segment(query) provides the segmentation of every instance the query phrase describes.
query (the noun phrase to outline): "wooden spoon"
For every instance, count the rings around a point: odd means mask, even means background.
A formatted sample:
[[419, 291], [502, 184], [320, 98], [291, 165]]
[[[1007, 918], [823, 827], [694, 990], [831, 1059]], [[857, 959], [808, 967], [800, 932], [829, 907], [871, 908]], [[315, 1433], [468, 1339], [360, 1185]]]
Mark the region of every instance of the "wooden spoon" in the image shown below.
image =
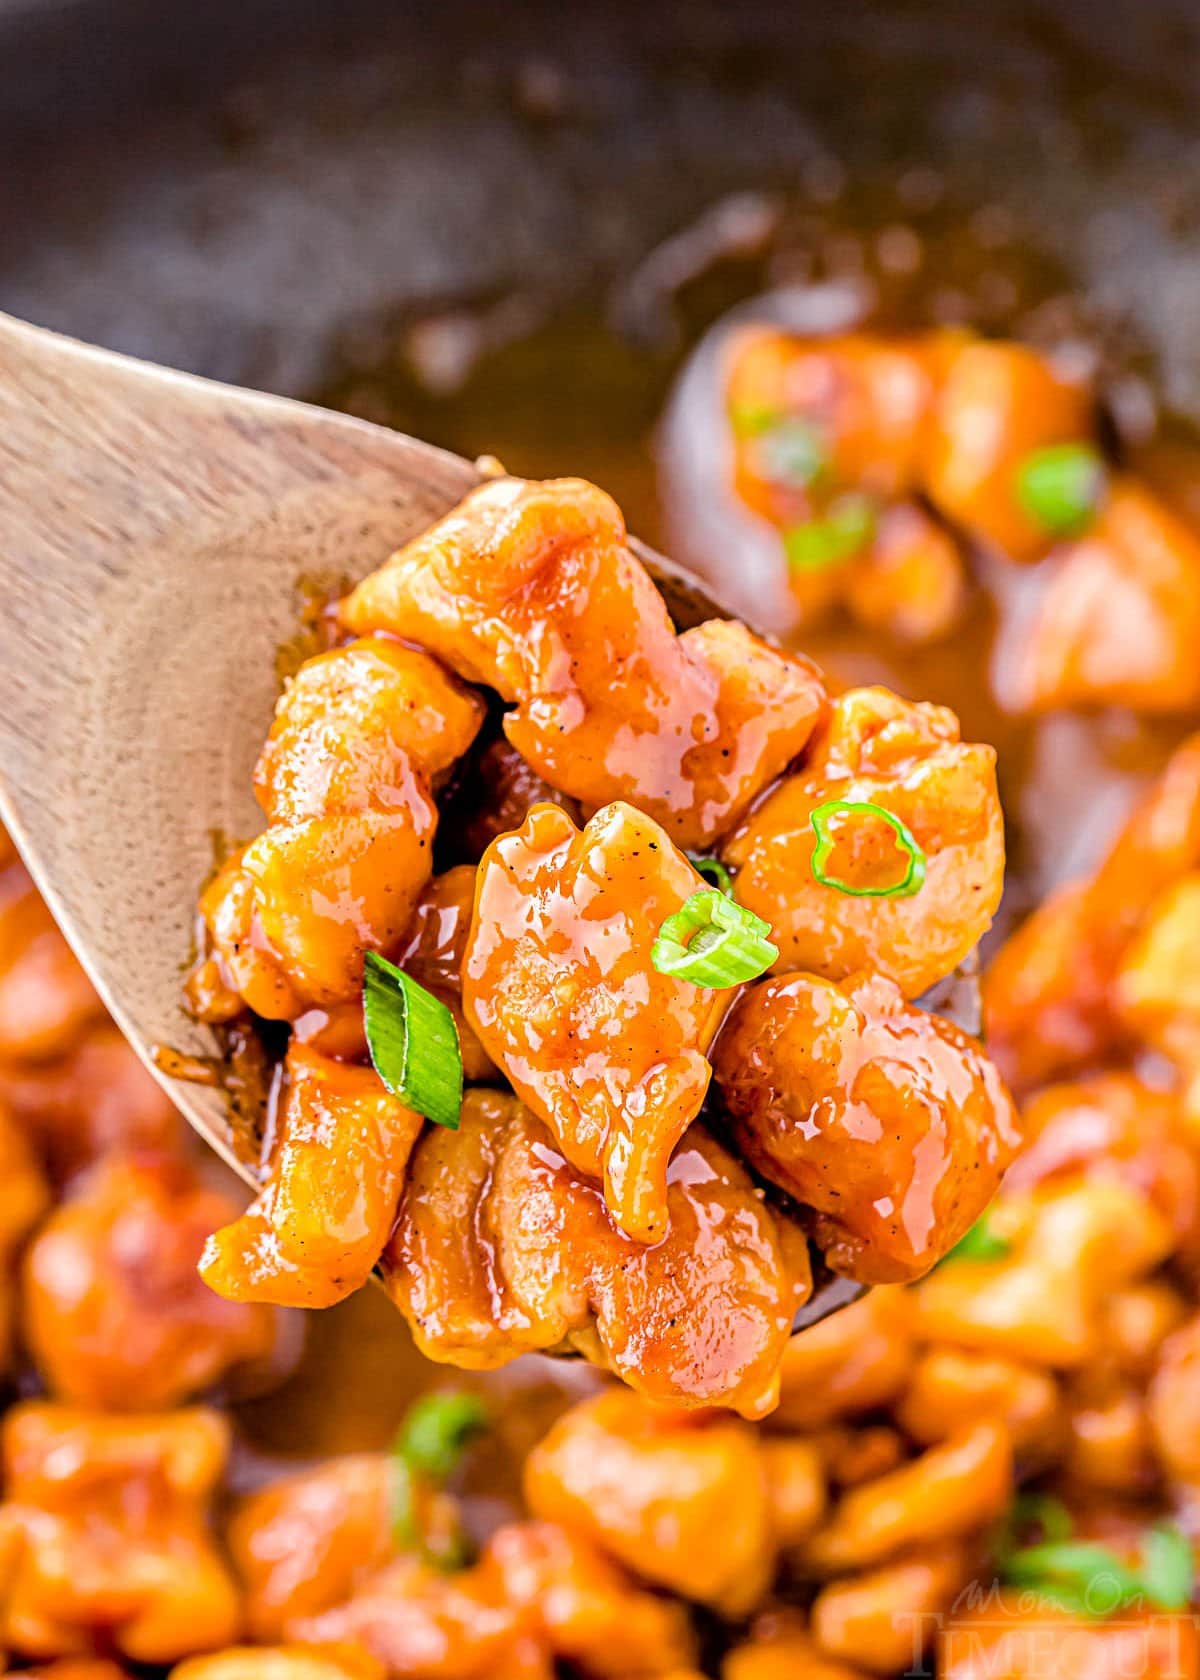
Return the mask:
[[[181, 985], [194, 951], [196, 894], [214, 861], [214, 837], [245, 838], [262, 826], [250, 779], [278, 695], [277, 656], [297, 632], [306, 599], [343, 590], [457, 503], [481, 475], [461, 458], [383, 428], [302, 404], [211, 382], [90, 347], [0, 316], [0, 812], [39, 888], [118, 1025], [195, 1130], [256, 1190], [255, 1166], [235, 1146], [223, 1090], [168, 1077], [153, 1052], [164, 1045], [196, 1058], [220, 1053], [215, 1037], [185, 1012]], [[726, 613], [694, 576], [635, 544], [681, 627]], [[827, 1279], [797, 1321], [811, 1323], [862, 1291], [845, 1280]]]

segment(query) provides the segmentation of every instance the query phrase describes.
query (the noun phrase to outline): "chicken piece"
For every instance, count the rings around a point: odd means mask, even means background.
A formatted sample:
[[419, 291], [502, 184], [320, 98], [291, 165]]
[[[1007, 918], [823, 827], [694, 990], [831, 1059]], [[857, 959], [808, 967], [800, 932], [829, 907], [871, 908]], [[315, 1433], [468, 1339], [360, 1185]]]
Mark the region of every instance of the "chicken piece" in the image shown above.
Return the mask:
[[1192, 1680], [1200, 1676], [1200, 1645], [1192, 1616], [1135, 1608], [1107, 1621], [1078, 1615], [1044, 1600], [1032, 1602], [1029, 1592], [1013, 1590], [985, 1594], [979, 1609], [958, 1613], [939, 1633], [935, 1668], [941, 1680], [1051, 1680]]
[[287, 1083], [266, 1185], [247, 1212], [209, 1237], [200, 1262], [200, 1274], [211, 1289], [228, 1300], [315, 1308], [332, 1305], [363, 1285], [379, 1258], [395, 1218], [408, 1161], [424, 1121], [387, 1091], [374, 1070], [333, 1061], [295, 1043], [286, 1056]]
[[0, 874], [0, 1062], [40, 1062], [63, 1054], [89, 1025], [103, 1018], [104, 1008], [22, 865], [12, 862]]
[[1200, 1264], [1200, 1138], [1189, 1123], [1179, 1095], [1153, 1088], [1131, 1073], [1102, 1073], [1047, 1087], [1025, 1105], [1023, 1114], [1026, 1143], [1006, 1182], [1007, 1190], [1018, 1191], [1066, 1176], [1114, 1182], [1142, 1193], [1166, 1221], [1177, 1249], [1195, 1264]]
[[918, 1547], [930, 1546], [983, 1531], [1009, 1507], [1013, 1492], [1012, 1444], [1005, 1427], [995, 1420], [983, 1420], [959, 1432], [902, 1467], [846, 1493], [829, 1518], [799, 1550], [803, 1568], [821, 1577], [870, 1566]]
[[819, 1591], [811, 1607], [812, 1629], [817, 1645], [827, 1656], [854, 1664], [873, 1673], [920, 1672], [923, 1657], [936, 1632], [971, 1575], [966, 1548], [959, 1542], [929, 1545], [912, 1554], [841, 1581], [830, 1583]]
[[[967, 577], [961, 553], [951, 534], [916, 502], [903, 502], [883, 510], [875, 521], [872, 539], [861, 558], [846, 569], [844, 587], [847, 607], [860, 624], [911, 645], [919, 645], [945, 637], [961, 619], [966, 605]], [[792, 570], [793, 589], [808, 574]]]
[[1043, 1368], [1074, 1369], [1084, 1365], [1104, 1349], [1105, 1303], [1120, 1289], [1152, 1272], [1173, 1249], [1172, 1233], [1166, 1220], [1145, 1195], [1116, 1179], [1070, 1176], [999, 1198], [988, 1222], [1010, 1250], [993, 1260], [954, 1258], [923, 1281], [918, 1292], [919, 1327], [928, 1339], [986, 1352]]
[[238, 1636], [238, 1595], [209, 1533], [207, 1505], [226, 1463], [229, 1427], [217, 1412], [199, 1409], [121, 1419], [44, 1403], [26, 1403], [8, 1412], [2, 1429], [7, 1499], [0, 1516], [9, 1549], [0, 1589], [0, 1636], [5, 1646], [39, 1657], [78, 1655], [109, 1648], [136, 1662], [169, 1663], [199, 1650], [220, 1648]]
[[342, 604], [343, 622], [356, 633], [383, 628], [417, 640], [466, 678], [489, 685], [515, 707], [503, 719], [507, 738], [537, 775], [590, 810], [624, 798], [662, 825], [680, 847], [704, 847], [738, 819], [752, 800], [804, 747], [820, 715], [825, 693], [810, 662], [767, 645], [738, 624], [712, 621], [677, 637], [663, 602], [643, 567], [629, 554], [624, 520], [609, 496], [579, 479], [532, 482], [500, 478], [478, 487], [459, 507], [362, 582]]
[[135, 1053], [112, 1023], [102, 1021], [90, 1027], [61, 1060], [33, 1065], [0, 1063], [0, 1104], [9, 1108], [23, 1133], [33, 1138], [54, 1182], [61, 1183], [104, 1155], [134, 1151], [168, 1152], [180, 1145], [186, 1129], [165, 1091], [143, 1066]]
[[929, 334], [904, 340], [856, 332], [812, 340], [757, 326], [740, 332], [730, 340], [726, 405], [735, 441], [735, 487], [746, 504], [780, 527], [795, 525], [837, 490], [854, 489], [888, 500], [918, 488], [939, 379], [959, 342], [958, 334]]
[[806, 1536], [822, 1518], [826, 1490], [818, 1451], [809, 1441], [764, 1439], [740, 1421], [683, 1414], [655, 1407], [626, 1390], [610, 1389], [572, 1408], [552, 1428], [525, 1463], [524, 1493], [531, 1513], [583, 1534], [645, 1579], [734, 1618], [752, 1610], [772, 1582], [781, 1548]]
[[169, 1680], [385, 1680], [385, 1671], [381, 1664], [363, 1652], [318, 1651], [300, 1646], [288, 1646], [266, 1649], [260, 1646], [233, 1647], [216, 1655], [192, 1658], [172, 1670]]
[[477, 862], [495, 839], [520, 827], [531, 809], [539, 803], [559, 804], [577, 822], [583, 821], [578, 803], [551, 786], [521, 756], [503, 736], [489, 743], [472, 763], [454, 795], [454, 803], [446, 824], [449, 835], [472, 863]]
[[1005, 698], [1013, 709], [1043, 712], [1064, 708], [1118, 706], [1153, 715], [1192, 711], [1200, 702], [1200, 665], [1194, 653], [1200, 642], [1200, 537], [1148, 490], [1131, 478], [1117, 478], [1091, 529], [1058, 559], [1025, 636]]
[[1147, 1396], [1148, 1417], [1157, 1454], [1169, 1477], [1191, 1486], [1200, 1485], [1200, 1315], [1195, 1315], [1164, 1344]]
[[778, 529], [800, 623], [811, 623], [840, 603], [864, 624], [906, 641], [922, 642], [944, 634], [959, 617], [965, 598], [965, 576], [955, 540], [912, 498], [921, 471], [924, 433], [931, 415], [940, 371], [960, 335], [945, 332], [901, 341], [855, 333], [817, 340], [798, 338], [770, 328], [752, 327], [734, 334], [729, 344], [727, 410], [732, 433], [734, 490], [743, 503]]
[[851, 1417], [888, 1405], [902, 1389], [915, 1355], [912, 1331], [912, 1297], [899, 1289], [875, 1288], [863, 1298], [792, 1338], [784, 1351], [780, 1404], [770, 1424], [800, 1430], [818, 1429], [840, 1418]]
[[[735, 872], [735, 898], [770, 923], [781, 969], [801, 969], [838, 980], [861, 969], [879, 971], [915, 998], [948, 974], [968, 955], [990, 924], [1003, 888], [1004, 834], [992, 747], [960, 743], [957, 719], [943, 707], [905, 702], [883, 688], [864, 688], [840, 696], [800, 770], [781, 781], [725, 845], [721, 856]], [[874, 804], [904, 823], [927, 859], [924, 883], [910, 897], [853, 896], [814, 878], [812, 812], [832, 800]], [[882, 819], [858, 814], [831, 830], [837, 843], [825, 872], [858, 888], [894, 885], [903, 874], [895, 835]]]
[[229, 1551], [245, 1592], [246, 1630], [256, 1639], [268, 1642], [287, 1637], [288, 1629], [299, 1620], [318, 1615], [349, 1599], [364, 1583], [396, 1557], [391, 1508], [393, 1466], [385, 1453], [360, 1453], [337, 1458], [276, 1481], [243, 1500], [235, 1511], [226, 1534]]
[[1119, 1033], [1110, 1004], [1113, 967], [1119, 956], [1119, 942], [1112, 927], [1103, 923], [1089, 882], [1073, 882], [1048, 895], [1006, 940], [985, 968], [982, 979], [983, 1018], [989, 1051], [1010, 1086], [1019, 1094], [1049, 1079], [1085, 1065]]
[[1017, 1115], [996, 1071], [975, 1041], [946, 1020], [905, 1003], [896, 985], [880, 976], [854, 976], [844, 987], [809, 974], [778, 975], [742, 992], [713, 1050], [714, 1072], [739, 1151], [755, 1170], [817, 1213], [812, 1233], [832, 1269], [870, 1283], [904, 1282], [922, 1275], [963, 1236], [991, 1200], [1021, 1141]]
[[497, 1531], [472, 1570], [442, 1575], [406, 1559], [392, 1565], [373, 1578], [341, 1606], [296, 1624], [293, 1636], [306, 1643], [362, 1648], [379, 1659], [389, 1680], [551, 1680], [556, 1657], [590, 1677], [663, 1675], [688, 1663], [694, 1645], [683, 1608], [635, 1588], [621, 1571], [580, 1538], [549, 1524], [515, 1524]]
[[475, 909], [463, 964], [463, 1007], [484, 1048], [532, 1110], [547, 1124], [570, 1164], [603, 1183], [606, 1203], [623, 1232], [649, 1243], [666, 1232], [666, 1175], [671, 1153], [700, 1110], [712, 1071], [704, 1055], [731, 996], [655, 970], [650, 955], [663, 921], [706, 884], [653, 819], [618, 803], [598, 811], [581, 833], [557, 806], [536, 806], [521, 829], [494, 842], [479, 866]]
[[457, 1027], [465, 1079], [484, 1081], [494, 1078], [496, 1069], [464, 1014], [462, 1000], [462, 973], [476, 892], [476, 868], [464, 864], [432, 878], [417, 901], [411, 920], [391, 960], [452, 1009]]
[[483, 1569], [493, 1569], [503, 1583], [504, 1597], [535, 1622], [551, 1654], [587, 1675], [635, 1680], [637, 1676], [666, 1675], [690, 1665], [696, 1656], [696, 1642], [687, 1613], [681, 1605], [643, 1590], [630, 1580], [625, 1571], [578, 1535], [551, 1522], [511, 1524], [494, 1535], [480, 1562]]
[[1200, 1065], [1200, 974], [1195, 955], [1200, 943], [1200, 872], [1188, 875], [1158, 897], [1124, 955], [1114, 979], [1114, 1006], [1130, 1033], [1191, 1069]]
[[933, 1445], [955, 1434], [980, 1418], [995, 1418], [1003, 1423], [1024, 1463], [1048, 1457], [1061, 1441], [1064, 1423], [1058, 1385], [1050, 1374], [1014, 1360], [968, 1352], [949, 1347], [925, 1348], [915, 1364], [909, 1385], [895, 1407], [895, 1418], [908, 1435], [921, 1445]]
[[928, 435], [923, 469], [924, 487], [940, 513], [963, 527], [974, 538], [1002, 550], [1009, 559], [1025, 562], [1040, 558], [1056, 534], [1026, 508], [1019, 491], [1021, 471], [1032, 455], [1051, 446], [1092, 441], [1095, 431], [1095, 401], [1089, 386], [1058, 371], [1043, 355], [1020, 343], [964, 341], [947, 361]]
[[384, 1260], [385, 1281], [425, 1357], [471, 1369], [495, 1369], [524, 1352], [568, 1347], [609, 1368], [648, 1398], [683, 1406], [725, 1405], [755, 1418], [771, 1410], [779, 1395], [779, 1367], [795, 1312], [812, 1291], [806, 1245], [798, 1230], [771, 1212], [740, 1165], [696, 1126], [670, 1165], [667, 1235], [653, 1248], [634, 1243], [613, 1225], [599, 1191], [567, 1165], [542, 1124], [514, 1098], [476, 1089], [466, 1094], [458, 1133], [429, 1129], [415, 1151], [398, 1222]]
[[226, 1017], [238, 998], [262, 1016], [287, 1019], [353, 997], [361, 985], [365, 950], [389, 950], [402, 934], [432, 868], [432, 843], [437, 824], [433, 785], [469, 747], [483, 720], [483, 702], [444, 672], [430, 656], [382, 637], [372, 637], [309, 659], [283, 693], [256, 771], [255, 790], [270, 826], [224, 866], [202, 896], [201, 907], [212, 940], [218, 983], [202, 964], [192, 998], [212, 1018]]
[[1200, 866], [1200, 733], [1178, 747], [1160, 777], [1134, 809], [1097, 872], [1086, 882], [1072, 884], [1047, 900], [1004, 945], [984, 976], [984, 999], [990, 1051], [1011, 1083], [1024, 1089], [1093, 1059], [1110, 1056], [1123, 1040], [1113, 991], [1115, 977], [1134, 939], [1161, 895]]
[[269, 1308], [225, 1303], [206, 1289], [196, 1273], [196, 1263], [212, 1226], [234, 1218], [238, 1204], [202, 1184], [192, 1167], [177, 1159], [130, 1158], [104, 1161], [80, 1181], [39, 1232], [24, 1261], [24, 1338], [51, 1393], [70, 1404], [114, 1412], [166, 1410], [213, 1384], [236, 1367], [268, 1368], [280, 1349], [284, 1325]]

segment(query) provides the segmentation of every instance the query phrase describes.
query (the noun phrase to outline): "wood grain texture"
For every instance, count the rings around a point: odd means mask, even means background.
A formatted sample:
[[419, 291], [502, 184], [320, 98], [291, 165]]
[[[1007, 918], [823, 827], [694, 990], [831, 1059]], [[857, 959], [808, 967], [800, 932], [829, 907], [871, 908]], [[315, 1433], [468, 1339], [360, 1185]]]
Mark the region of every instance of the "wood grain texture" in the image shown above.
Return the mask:
[[[254, 1174], [234, 1151], [221, 1091], [164, 1078], [149, 1054], [155, 1043], [210, 1056], [216, 1042], [183, 1011], [181, 984], [193, 952], [196, 894], [214, 862], [214, 834], [246, 839], [263, 826], [250, 781], [277, 694], [276, 652], [296, 634], [306, 595], [355, 581], [456, 503], [480, 478], [471, 463], [399, 434], [294, 402], [222, 386], [97, 350], [0, 316], [0, 812], [55, 914], [113, 1016], [189, 1120], [249, 1183]], [[683, 624], [723, 613], [691, 577], [639, 548]]]

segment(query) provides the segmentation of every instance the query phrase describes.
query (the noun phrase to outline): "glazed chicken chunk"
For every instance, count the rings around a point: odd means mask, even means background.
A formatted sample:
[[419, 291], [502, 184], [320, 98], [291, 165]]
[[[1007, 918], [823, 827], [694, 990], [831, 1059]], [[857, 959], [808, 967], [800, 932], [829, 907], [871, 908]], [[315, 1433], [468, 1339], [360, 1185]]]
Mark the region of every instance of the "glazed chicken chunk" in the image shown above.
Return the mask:
[[1034, 514], [1022, 493], [1022, 473], [1041, 452], [1090, 441], [1095, 431], [1095, 399], [1087, 383], [1058, 368], [1037, 351], [1019, 343], [965, 340], [947, 361], [930, 428], [923, 467], [923, 484], [937, 508], [976, 539], [993, 545], [1014, 561], [1033, 561], [1045, 552], [1054, 535]]
[[389, 948], [401, 934], [432, 869], [432, 843], [438, 820], [433, 785], [469, 747], [483, 718], [482, 702], [445, 673], [429, 656], [383, 637], [369, 637], [309, 660], [284, 692], [256, 771], [255, 788], [269, 827], [223, 867], [201, 899], [215, 954], [193, 980], [193, 999], [202, 1016], [225, 1019], [244, 1004], [265, 1017], [293, 1019], [308, 1007], [338, 1004], [360, 990], [365, 950]]
[[208, 1503], [226, 1462], [229, 1428], [218, 1413], [199, 1409], [125, 1419], [32, 1402], [9, 1412], [2, 1432], [7, 1501], [0, 1507], [0, 1549], [5, 1557], [0, 1592], [0, 1634], [6, 1647], [39, 1656], [74, 1655], [115, 1648], [134, 1662], [166, 1663], [200, 1649], [214, 1649], [232, 1641], [239, 1627], [237, 1592], [208, 1530]]
[[[1164, 1019], [1162, 987], [1179, 985], [1178, 952], [1179, 915], [1189, 906], [1188, 883], [1200, 873], [1200, 735], [1193, 735], [1176, 749], [1161, 775], [1138, 802], [1092, 877], [1069, 883], [1047, 898], [1005, 943], [984, 976], [984, 999], [990, 1050], [1013, 1087], [1030, 1087], [1094, 1057], [1109, 1054], [1127, 1037], [1131, 1025], [1151, 1024], [1150, 1036], [1160, 1044], [1173, 1042], [1175, 1021]], [[1179, 993], [1182, 1013], [1186, 1015], [1186, 990]]]
[[[863, 333], [836, 334], [827, 338], [801, 338], [769, 328], [750, 327], [731, 342], [726, 404], [740, 447], [738, 458], [739, 487], [749, 501], [757, 490], [762, 512], [775, 513], [775, 500], [760, 500], [766, 492], [793, 494], [798, 512], [825, 488], [855, 488], [889, 498], [918, 488], [923, 468], [924, 445], [944, 365], [961, 340], [957, 334], [889, 338]], [[804, 442], [811, 469], [803, 475], [797, 469]]]
[[133, 1156], [102, 1161], [85, 1176], [39, 1231], [27, 1254], [24, 1271], [24, 1334], [36, 1363], [53, 1394], [69, 1403], [115, 1411], [156, 1411], [174, 1405], [211, 1386], [237, 1367], [256, 1366], [265, 1371], [281, 1344], [283, 1328], [279, 1315], [266, 1306], [225, 1302], [204, 1286], [195, 1268], [212, 1227], [236, 1217], [237, 1202], [201, 1183], [193, 1167], [170, 1157]]
[[775, 976], [746, 991], [735, 1006], [715, 1047], [715, 1075], [738, 1149], [752, 1166], [816, 1213], [814, 1236], [832, 1269], [872, 1283], [908, 1281], [925, 1273], [965, 1233], [990, 1201], [1021, 1140], [1016, 1114], [995, 1070], [975, 1042], [947, 1021], [905, 1003], [896, 985], [881, 976], [857, 976], [841, 986], [815, 975]]
[[617, 803], [600, 810], [581, 833], [558, 806], [535, 806], [521, 829], [494, 842], [479, 866], [475, 910], [463, 965], [465, 1011], [481, 1042], [527, 1105], [546, 1123], [569, 1163], [604, 1184], [605, 1199], [620, 1229], [640, 1241], [654, 1241], [666, 1232], [667, 1168], [673, 1149], [700, 1109], [712, 1070], [704, 1056], [730, 995], [655, 970], [650, 956], [662, 922], [706, 884], [657, 824], [628, 805]]
[[1200, 537], [1150, 490], [1128, 477], [1116, 478], [1090, 529], [1057, 558], [1011, 676], [1000, 680], [1013, 704], [1038, 712], [1067, 707], [1119, 706], [1146, 713], [1188, 712], [1200, 703]]
[[[805, 1439], [765, 1437], [739, 1420], [660, 1408], [625, 1390], [613, 1388], [572, 1408], [548, 1433], [527, 1461], [524, 1482], [532, 1513], [587, 1535], [644, 1577], [732, 1617], [743, 1614], [759, 1601], [774, 1575], [781, 1551], [812, 1533], [825, 1513], [825, 1474], [818, 1446]], [[674, 1521], [663, 1523], [662, 1513], [674, 1507]]]
[[735, 490], [742, 503], [779, 530], [789, 589], [803, 624], [842, 602], [859, 621], [907, 641], [923, 642], [944, 634], [960, 617], [967, 589], [963, 561], [953, 535], [912, 496], [919, 486], [925, 440], [943, 367], [961, 340], [955, 332], [901, 340], [854, 333], [819, 339], [797, 337], [770, 328], [750, 327], [735, 334], [728, 347], [729, 370], [725, 398], [733, 445]]
[[419, 642], [469, 680], [490, 686], [514, 707], [503, 719], [508, 740], [541, 778], [591, 809], [626, 799], [663, 826], [680, 847], [706, 846], [741, 815], [755, 795], [803, 749], [821, 713], [824, 689], [808, 660], [771, 648], [737, 624], [709, 622], [678, 637], [652, 581], [628, 550], [624, 520], [609, 496], [583, 481], [496, 480], [479, 487], [454, 511], [361, 583], [342, 605], [343, 621], [354, 633], [388, 630]]
[[565, 1668], [594, 1680], [644, 1680], [677, 1672], [693, 1654], [694, 1643], [683, 1607], [644, 1590], [583, 1537], [549, 1523], [513, 1523], [496, 1531], [471, 1569], [449, 1574], [434, 1571], [411, 1558], [401, 1558], [371, 1577], [343, 1603], [296, 1624], [295, 1637], [309, 1645], [372, 1657], [381, 1663], [385, 1680], [548, 1680]]
[[472, 1369], [492, 1369], [527, 1351], [569, 1348], [611, 1369], [649, 1398], [684, 1406], [726, 1405], [754, 1417], [769, 1411], [778, 1398], [780, 1362], [795, 1313], [811, 1289], [807, 1247], [799, 1231], [771, 1212], [743, 1169], [699, 1127], [693, 1127], [668, 1170], [666, 1234], [654, 1247], [633, 1242], [614, 1225], [599, 1190], [567, 1165], [546, 1128], [514, 1098], [476, 1089], [466, 1095], [459, 1132], [427, 1130], [414, 1154], [398, 1222], [383, 1262], [388, 1287], [426, 1357]]
[[[736, 899], [770, 923], [781, 969], [802, 969], [838, 980], [861, 970], [877, 971], [898, 984], [906, 997], [916, 997], [952, 971], [976, 945], [998, 907], [1003, 884], [1004, 832], [992, 747], [961, 743], [955, 716], [942, 707], [904, 701], [882, 688], [865, 688], [839, 696], [802, 766], [773, 789], [723, 847], [723, 858], [735, 872]], [[901, 822], [925, 857], [924, 880], [912, 895], [882, 896], [877, 891], [897, 884], [902, 870], [894, 832], [877, 813], [832, 813], [826, 826], [834, 842], [826, 872], [850, 890], [822, 883], [813, 873], [814, 813], [833, 800], [875, 806]]]
[[265, 1641], [287, 1638], [295, 1624], [343, 1602], [398, 1554], [391, 1521], [392, 1465], [386, 1453], [353, 1453], [279, 1479], [238, 1503], [227, 1532], [228, 1548], [244, 1589], [247, 1629], [254, 1638]]
[[424, 1121], [387, 1092], [373, 1068], [336, 1062], [294, 1043], [287, 1057], [287, 1086], [266, 1186], [246, 1213], [210, 1236], [199, 1265], [207, 1285], [231, 1301], [267, 1301], [306, 1308], [330, 1305], [361, 1287], [375, 1265], [394, 1220], [408, 1161]]

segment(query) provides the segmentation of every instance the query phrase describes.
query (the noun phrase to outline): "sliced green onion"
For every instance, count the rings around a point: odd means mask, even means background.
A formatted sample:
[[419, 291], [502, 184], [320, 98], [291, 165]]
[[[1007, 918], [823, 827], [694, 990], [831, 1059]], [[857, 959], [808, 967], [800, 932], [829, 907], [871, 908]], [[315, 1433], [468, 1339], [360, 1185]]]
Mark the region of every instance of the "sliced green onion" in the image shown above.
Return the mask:
[[732, 891], [732, 876], [726, 866], [718, 859], [709, 855], [689, 852], [685, 854], [695, 870], [720, 891], [728, 896]]
[[815, 483], [827, 470], [829, 463], [827, 450], [819, 429], [804, 419], [796, 417], [785, 419], [760, 434], [755, 453], [755, 463], [763, 477], [773, 483], [788, 486], [808, 487]]
[[1096, 1617], [1104, 1617], [1147, 1596], [1140, 1574], [1126, 1565], [1112, 1550], [1096, 1542], [1067, 1541], [1023, 1547], [1009, 1554], [1003, 1562], [1001, 1574], [1008, 1583], [1048, 1596], [1067, 1593], [1074, 1602], [1071, 1607]]
[[761, 435], [775, 426], [782, 418], [781, 411], [761, 403], [744, 402], [732, 404], [729, 411], [731, 426], [738, 437], [752, 437]]
[[768, 939], [771, 925], [715, 888], [705, 888], [692, 893], [679, 911], [665, 918], [652, 948], [651, 959], [656, 971], [706, 988], [723, 989], [749, 981], [766, 971], [780, 955], [777, 947]]
[[786, 529], [782, 536], [788, 565], [800, 572], [815, 572], [845, 563], [858, 555], [869, 543], [874, 533], [876, 518], [875, 506], [871, 498], [860, 494], [846, 494], [833, 501], [823, 517]]
[[488, 1411], [478, 1394], [463, 1390], [438, 1390], [423, 1396], [409, 1409], [398, 1433], [393, 1449], [415, 1473], [439, 1485], [445, 1484], [458, 1467], [467, 1446], [488, 1427]]
[[941, 1265], [963, 1260], [972, 1261], [989, 1261], [1005, 1258], [1012, 1252], [1012, 1241], [992, 1229], [985, 1214], [976, 1221], [958, 1242], [942, 1257]]
[[1174, 1524], [1164, 1523], [1152, 1528], [1146, 1536], [1142, 1549], [1142, 1581], [1148, 1597], [1160, 1608], [1168, 1610], [1184, 1609], [1191, 1600], [1194, 1584], [1195, 1568], [1191, 1541]]
[[1026, 456], [1017, 469], [1016, 486], [1018, 500], [1026, 513], [1052, 535], [1061, 536], [1076, 534], [1088, 524], [1095, 512], [1105, 488], [1106, 470], [1103, 458], [1093, 446], [1083, 443], [1069, 443], [1039, 449]]
[[[1000, 1579], [1079, 1614], [1102, 1618], [1124, 1607], [1149, 1603], [1162, 1610], [1179, 1611], [1189, 1604], [1193, 1589], [1194, 1569], [1191, 1543], [1172, 1523], [1158, 1524], [1143, 1534], [1138, 1565], [1132, 1566], [1103, 1543], [1071, 1539], [1073, 1524], [1062, 1502], [1047, 1496], [1037, 1494], [1021, 1496], [1014, 1504], [996, 1551]], [[1043, 1529], [1044, 1540], [1030, 1545], [1016, 1545], [1015, 1534], [1034, 1522]]]
[[462, 1060], [456, 1023], [449, 1007], [376, 952], [367, 952], [364, 975], [364, 1023], [371, 1061], [386, 1089], [415, 1112], [452, 1131], [459, 1126], [463, 1086]]
[[422, 1487], [436, 1491], [444, 1486], [458, 1467], [470, 1443], [488, 1428], [488, 1413], [479, 1397], [468, 1391], [436, 1391], [422, 1397], [410, 1408], [391, 1447], [391, 1519], [394, 1538], [399, 1546], [419, 1549], [429, 1561], [444, 1569], [458, 1568], [466, 1561], [466, 1548], [461, 1534], [436, 1537], [424, 1529], [419, 1514], [419, 1492]]
[[[926, 876], [927, 860], [924, 852], [905, 823], [893, 813], [869, 801], [829, 800], [812, 811], [810, 821], [817, 842], [811, 855], [811, 873], [818, 882], [853, 897], [896, 898], [913, 896], [920, 891]], [[879, 818], [890, 827], [907, 859], [906, 873], [898, 883], [878, 887], [858, 887], [826, 872], [825, 867], [836, 841], [830, 825], [837, 816], [855, 816]]]

